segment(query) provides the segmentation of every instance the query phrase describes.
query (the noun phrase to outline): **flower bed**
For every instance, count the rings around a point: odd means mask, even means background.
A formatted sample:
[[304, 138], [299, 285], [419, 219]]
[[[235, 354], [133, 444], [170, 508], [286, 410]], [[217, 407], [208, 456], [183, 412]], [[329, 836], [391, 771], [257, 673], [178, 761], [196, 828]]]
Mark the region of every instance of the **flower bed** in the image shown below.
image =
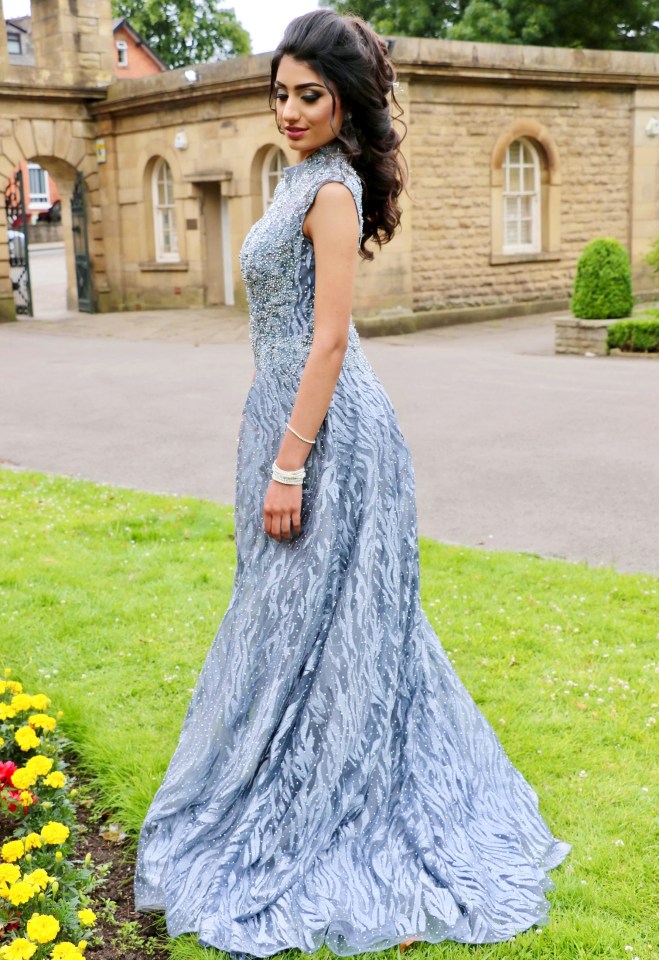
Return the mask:
[[11, 671], [6, 669], [0, 683], [0, 960], [84, 960], [87, 939], [95, 933], [96, 917], [92, 909], [91, 893], [100, 882], [89, 855], [79, 861], [73, 857], [73, 845], [76, 834], [75, 785], [67, 770], [64, 754], [67, 742], [56, 727], [60, 714], [49, 714], [50, 700], [43, 692], [32, 695], [25, 692], [20, 682], [10, 679]]

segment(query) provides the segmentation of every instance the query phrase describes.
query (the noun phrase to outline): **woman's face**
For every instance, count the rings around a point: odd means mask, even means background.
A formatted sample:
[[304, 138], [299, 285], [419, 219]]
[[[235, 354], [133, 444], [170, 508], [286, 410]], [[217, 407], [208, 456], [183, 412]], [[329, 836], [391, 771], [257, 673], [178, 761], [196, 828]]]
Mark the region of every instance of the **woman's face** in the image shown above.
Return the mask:
[[304, 63], [284, 54], [280, 62], [275, 83], [276, 116], [278, 127], [285, 133], [290, 147], [299, 152], [302, 160], [319, 148], [335, 139], [343, 119], [342, 107], [336, 94], [334, 107], [331, 95], [318, 74]]

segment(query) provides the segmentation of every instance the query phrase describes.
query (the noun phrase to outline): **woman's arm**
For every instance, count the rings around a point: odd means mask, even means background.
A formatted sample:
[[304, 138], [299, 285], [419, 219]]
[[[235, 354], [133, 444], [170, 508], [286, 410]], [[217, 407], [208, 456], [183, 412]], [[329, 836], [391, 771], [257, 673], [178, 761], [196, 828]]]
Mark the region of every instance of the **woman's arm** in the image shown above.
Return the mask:
[[[314, 308], [314, 337], [290, 417], [291, 426], [304, 437], [314, 438], [328, 410], [347, 348], [359, 235], [359, 223], [355, 202], [349, 189], [340, 183], [331, 182], [322, 186], [304, 222], [303, 232], [313, 242], [316, 270]], [[264, 502], [264, 531], [276, 539], [290, 539], [292, 529], [296, 534], [300, 532], [302, 488], [271, 481]], [[304, 464], [311, 447], [286, 429], [276, 459], [278, 466], [285, 470], [297, 469]]]

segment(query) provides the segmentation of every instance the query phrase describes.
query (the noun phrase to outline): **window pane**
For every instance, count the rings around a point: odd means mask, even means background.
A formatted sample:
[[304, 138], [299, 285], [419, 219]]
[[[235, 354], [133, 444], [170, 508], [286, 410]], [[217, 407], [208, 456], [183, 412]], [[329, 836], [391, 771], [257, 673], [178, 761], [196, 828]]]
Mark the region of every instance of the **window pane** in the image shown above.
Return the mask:
[[287, 164], [287, 159], [285, 154], [281, 150], [277, 150], [275, 153], [267, 157], [265, 163], [262, 176], [264, 207], [266, 209], [270, 206], [274, 197], [275, 190], [282, 177], [284, 168]]
[[31, 202], [44, 203], [48, 203], [48, 193], [47, 174], [42, 168], [34, 164], [30, 164], [28, 168], [29, 178], [29, 189]]
[[518, 140], [510, 144], [508, 148], [508, 156], [510, 164], [519, 164], [521, 159], [521, 142]]
[[176, 226], [173, 177], [171, 169], [166, 162], [160, 161], [154, 171], [153, 187], [154, 207], [154, 227], [156, 235], [156, 250], [158, 259], [176, 260], [178, 253], [178, 244]]
[[505, 172], [504, 205], [504, 248], [511, 252], [537, 249], [535, 245], [540, 234], [540, 224], [536, 222], [540, 214], [538, 157], [531, 144], [522, 139], [511, 143], [506, 153], [504, 168]]
[[524, 168], [524, 191], [531, 193], [535, 191], [536, 187], [535, 167], [531, 166]]

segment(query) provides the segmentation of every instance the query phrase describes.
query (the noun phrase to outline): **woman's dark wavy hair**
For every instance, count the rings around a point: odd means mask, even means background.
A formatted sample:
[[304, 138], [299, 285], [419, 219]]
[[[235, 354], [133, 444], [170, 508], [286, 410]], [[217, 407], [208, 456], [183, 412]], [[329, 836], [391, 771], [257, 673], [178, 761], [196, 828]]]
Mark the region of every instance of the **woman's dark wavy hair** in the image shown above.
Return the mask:
[[[280, 62], [284, 54], [306, 64], [319, 75], [332, 96], [334, 106], [332, 116], [333, 122], [337, 94], [345, 116], [336, 138], [363, 183], [363, 232], [360, 253], [364, 259], [373, 260], [373, 253], [364, 246], [371, 239], [380, 247], [391, 240], [400, 222], [401, 209], [397, 201], [406, 184], [406, 166], [399, 151], [402, 137], [391, 122], [399, 119], [403, 112], [394, 94], [395, 71], [388, 54], [387, 44], [359, 17], [341, 16], [329, 9], [319, 9], [295, 18], [288, 26], [272, 58], [270, 93], [270, 106], [275, 110], [275, 83]], [[399, 112], [392, 118], [392, 104]]]

